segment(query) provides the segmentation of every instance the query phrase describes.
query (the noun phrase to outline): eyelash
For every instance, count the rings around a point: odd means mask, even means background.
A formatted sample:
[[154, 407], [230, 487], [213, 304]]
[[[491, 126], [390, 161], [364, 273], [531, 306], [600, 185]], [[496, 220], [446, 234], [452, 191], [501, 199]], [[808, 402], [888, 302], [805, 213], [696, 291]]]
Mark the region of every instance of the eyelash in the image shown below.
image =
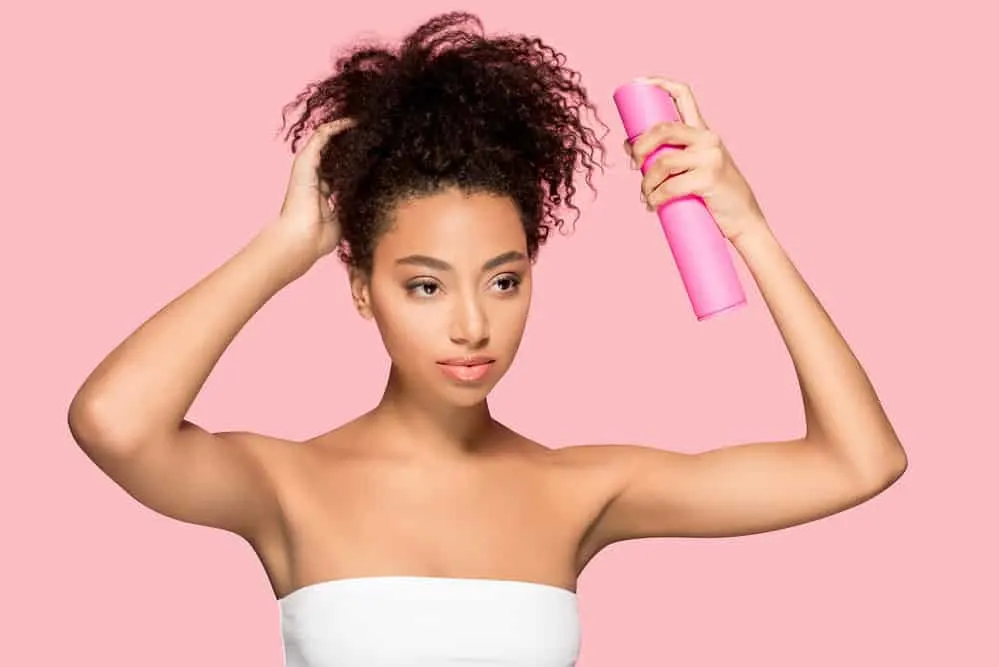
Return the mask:
[[[407, 287], [407, 292], [421, 298], [430, 298], [436, 294], [420, 293], [417, 291], [429, 285], [439, 289], [439, 285], [436, 281], [429, 279], [421, 279], [410, 283]], [[515, 292], [522, 282], [522, 278], [515, 274], [504, 274], [494, 279], [493, 283], [501, 281], [510, 281], [512, 284], [510, 288], [506, 290], [500, 290], [504, 294]]]

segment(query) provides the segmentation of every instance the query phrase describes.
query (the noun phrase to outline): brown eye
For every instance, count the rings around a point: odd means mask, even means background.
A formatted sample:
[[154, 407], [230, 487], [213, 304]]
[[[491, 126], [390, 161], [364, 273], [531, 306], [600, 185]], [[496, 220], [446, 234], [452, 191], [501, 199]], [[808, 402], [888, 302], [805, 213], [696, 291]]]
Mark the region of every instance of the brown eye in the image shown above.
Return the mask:
[[506, 293], [515, 291], [521, 282], [521, 278], [514, 274], [505, 274], [495, 279], [493, 284], [502, 292]]
[[439, 290], [439, 286], [436, 282], [428, 280], [421, 280], [410, 283], [407, 287], [407, 292], [419, 298], [425, 298], [434, 296]]

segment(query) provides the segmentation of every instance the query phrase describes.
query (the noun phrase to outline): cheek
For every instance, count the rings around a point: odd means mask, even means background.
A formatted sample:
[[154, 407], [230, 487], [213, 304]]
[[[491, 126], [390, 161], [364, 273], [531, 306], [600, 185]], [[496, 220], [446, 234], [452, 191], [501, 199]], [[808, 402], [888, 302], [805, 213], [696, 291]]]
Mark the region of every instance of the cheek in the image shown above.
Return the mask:
[[502, 322], [502, 331], [496, 330], [497, 337], [502, 337], [502, 345], [504, 345], [506, 353], [511, 356], [519, 347], [525, 330], [528, 312], [529, 303], [525, 300], [519, 301], [516, 305], [505, 312]]
[[529, 308], [529, 296], [521, 296], [507, 303], [498, 304], [494, 309], [494, 314], [492, 319], [497, 326], [496, 334], [500, 334], [500, 327], [502, 330], [502, 334], [507, 336], [515, 334], [523, 330], [525, 325]]
[[493, 352], [505, 357], [507, 362], [512, 362], [512, 358], [520, 346], [527, 322], [530, 304], [530, 294], [526, 293], [513, 299], [491, 303], [488, 312], [490, 335], [490, 347]]
[[380, 298], [372, 294], [372, 311], [387, 352], [399, 366], [405, 366], [408, 362], [435, 354], [440, 345], [440, 338], [442, 334], [441, 308], [434, 308], [428, 304], [415, 303], [404, 294], [382, 295]]

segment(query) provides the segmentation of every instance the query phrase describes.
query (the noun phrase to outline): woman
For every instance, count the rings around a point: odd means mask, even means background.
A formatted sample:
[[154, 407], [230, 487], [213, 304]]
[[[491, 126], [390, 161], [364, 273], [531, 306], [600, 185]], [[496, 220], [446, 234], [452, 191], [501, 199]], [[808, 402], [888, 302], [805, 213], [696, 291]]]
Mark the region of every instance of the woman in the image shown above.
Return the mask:
[[[475, 17], [452, 13], [430, 21], [394, 49], [366, 46], [344, 56], [332, 77], [309, 87], [294, 103], [303, 110], [289, 131], [294, 151], [306, 130], [316, 128], [295, 158], [281, 211], [242, 250], [143, 324], [98, 366], [73, 399], [68, 420], [76, 441], [101, 469], [147, 507], [178, 520], [225, 529], [245, 538], [261, 558], [278, 600], [288, 667], [436, 665], [462, 661], [540, 667], [573, 665], [580, 645], [574, 584], [586, 563], [610, 543], [644, 537], [741, 535], [793, 526], [852, 507], [887, 488], [906, 468], [906, 456], [861, 367], [779, 245], [748, 186], [718, 138], [707, 128], [687, 87], [656, 78], [676, 100], [684, 121], [655, 127], [625, 149], [637, 164], [662, 142], [685, 147], [659, 159], [641, 181], [648, 207], [691, 193], [704, 197], [724, 233], [749, 267], [778, 326], [799, 375], [808, 429], [793, 441], [753, 443], [690, 455], [637, 445], [584, 445], [551, 450], [508, 429], [491, 416], [486, 397], [511, 364], [522, 338], [531, 298], [533, 262], [549, 231], [562, 226], [561, 209], [572, 206], [577, 169], [591, 176], [600, 144], [581, 116], [592, 104], [560, 54], [535, 39], [483, 36]], [[269, 299], [334, 249], [346, 263], [357, 311], [376, 323], [393, 364], [382, 399], [373, 409], [340, 427], [300, 444], [246, 432], [209, 433], [184, 417], [215, 363], [244, 324]]]

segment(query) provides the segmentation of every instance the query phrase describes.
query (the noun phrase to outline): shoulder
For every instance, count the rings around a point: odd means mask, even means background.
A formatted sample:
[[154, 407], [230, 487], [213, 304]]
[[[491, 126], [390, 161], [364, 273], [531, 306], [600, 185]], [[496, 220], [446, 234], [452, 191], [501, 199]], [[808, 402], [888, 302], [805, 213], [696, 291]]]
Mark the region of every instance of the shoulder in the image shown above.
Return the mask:
[[626, 444], [580, 444], [557, 446], [549, 446], [515, 434], [510, 450], [516, 455], [541, 467], [550, 469], [555, 472], [573, 475], [592, 475], [602, 478], [612, 479], [630, 475], [636, 470], [647, 464], [681, 457], [684, 455], [644, 445]]
[[248, 451], [253, 456], [268, 459], [279, 459], [291, 457], [301, 457], [313, 453], [331, 453], [346, 449], [350, 442], [357, 440], [364, 435], [364, 429], [359, 419], [355, 419], [344, 423], [329, 430], [300, 439], [274, 436], [258, 432], [238, 431], [219, 433], [236, 445]]
[[655, 477], [660, 488], [671, 488], [679, 492], [683, 487], [682, 479], [690, 473], [690, 462], [696, 459], [693, 455], [646, 445], [630, 444], [588, 444], [566, 446], [552, 452], [553, 466], [558, 470], [587, 496], [587, 501], [605, 508], [644, 478]]
[[612, 477], [630, 474], [645, 464], [675, 455], [671, 452], [646, 446], [625, 444], [587, 444], [566, 446], [552, 451], [559, 465], [568, 469], [583, 471], [598, 471], [604, 475]]
[[249, 456], [260, 457], [273, 456], [279, 453], [288, 451], [302, 443], [288, 439], [253, 431], [222, 431], [216, 435], [230, 445], [245, 451]]
[[578, 498], [588, 506], [603, 506], [613, 500], [641, 470], [656, 465], [662, 467], [664, 461], [668, 461], [673, 453], [647, 446], [622, 444], [581, 444], [552, 448], [539, 446], [536, 457], [551, 474], [552, 483], [562, 490], [572, 489], [572, 495]]
[[277, 501], [278, 506], [283, 505], [289, 491], [310, 477], [328, 468], [329, 463], [349, 453], [352, 436], [346, 432], [347, 424], [326, 432], [301, 439], [297, 439], [250, 431], [237, 431], [221, 432], [216, 434], [227, 446], [253, 470], [263, 491]]
[[256, 471], [270, 482], [275, 466], [295, 455], [302, 450], [304, 443], [259, 432], [247, 431], [223, 431], [215, 434], [222, 444], [233, 451], [234, 455], [239, 456], [254, 467]]
[[576, 567], [580, 570], [603, 548], [614, 541], [619, 532], [608, 535], [607, 525], [615, 523], [615, 508], [634, 486], [635, 481], [651, 470], [661, 470], [667, 466], [673, 469], [667, 476], [675, 479], [681, 466], [670, 465], [676, 455], [671, 452], [643, 445], [615, 444], [588, 444], [566, 446], [552, 451], [552, 468], [558, 472], [553, 477], [552, 487], [558, 489], [560, 495], [572, 504], [577, 516], [582, 518]]

